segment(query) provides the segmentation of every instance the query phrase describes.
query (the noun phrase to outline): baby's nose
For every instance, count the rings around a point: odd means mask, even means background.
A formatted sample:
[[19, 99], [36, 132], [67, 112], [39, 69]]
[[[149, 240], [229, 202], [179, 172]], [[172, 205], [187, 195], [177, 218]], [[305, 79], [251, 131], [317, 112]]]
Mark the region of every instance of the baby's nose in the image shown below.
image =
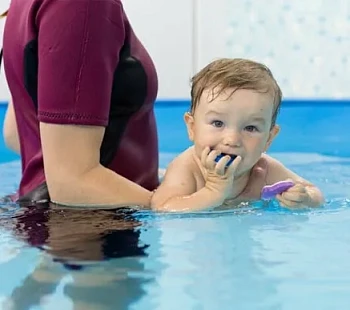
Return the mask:
[[241, 145], [241, 138], [239, 133], [235, 132], [230, 132], [226, 134], [223, 141], [224, 145], [232, 147], [236, 147]]

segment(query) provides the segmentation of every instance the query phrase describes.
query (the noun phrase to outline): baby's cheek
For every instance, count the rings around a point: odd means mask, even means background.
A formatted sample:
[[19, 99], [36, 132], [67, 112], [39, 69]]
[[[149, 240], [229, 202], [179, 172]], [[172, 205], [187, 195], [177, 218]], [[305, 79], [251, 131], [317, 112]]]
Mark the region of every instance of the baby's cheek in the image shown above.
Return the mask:
[[247, 154], [246, 155], [244, 159], [243, 158], [242, 166], [244, 166], [244, 168], [248, 170], [254, 167], [254, 166], [261, 158], [262, 154], [263, 153], [259, 151], [257, 152], [251, 152]]
[[250, 161], [249, 158], [245, 157], [247, 158], [242, 158], [242, 160], [237, 168], [235, 175], [240, 176], [251, 171], [252, 168], [254, 167], [255, 163]]

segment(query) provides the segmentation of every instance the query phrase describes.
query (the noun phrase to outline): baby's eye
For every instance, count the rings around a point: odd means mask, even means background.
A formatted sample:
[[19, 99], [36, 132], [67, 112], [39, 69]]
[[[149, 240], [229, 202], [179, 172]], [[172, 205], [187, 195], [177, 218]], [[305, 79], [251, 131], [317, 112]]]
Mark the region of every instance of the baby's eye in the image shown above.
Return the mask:
[[250, 126], [246, 126], [245, 129], [246, 131], [250, 132], [254, 132], [259, 131], [257, 127], [252, 125], [248, 125]]
[[212, 125], [215, 127], [220, 128], [224, 125], [222, 121], [217, 120], [213, 120], [215, 121], [212, 121]]

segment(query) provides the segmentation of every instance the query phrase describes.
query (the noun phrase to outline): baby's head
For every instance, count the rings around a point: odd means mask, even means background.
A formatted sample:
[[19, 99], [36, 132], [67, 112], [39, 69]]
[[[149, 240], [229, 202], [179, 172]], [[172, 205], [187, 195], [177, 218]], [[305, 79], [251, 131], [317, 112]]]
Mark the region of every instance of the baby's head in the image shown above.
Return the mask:
[[209, 91], [212, 95], [210, 100], [214, 100], [216, 96], [220, 95], [224, 92], [233, 92], [240, 89], [251, 90], [258, 93], [270, 95], [272, 103], [274, 107], [273, 113], [271, 121], [271, 126], [275, 125], [278, 113], [279, 113], [282, 96], [281, 90], [273, 76], [269, 68], [262, 64], [251, 60], [238, 58], [234, 59], [228, 58], [221, 58], [210, 63], [196, 74], [192, 77], [191, 98], [191, 114], [194, 115], [196, 109], [200, 103], [202, 95], [205, 91]]
[[205, 67], [192, 78], [191, 99], [191, 107], [190, 112], [185, 114], [185, 121], [187, 125], [190, 139], [194, 142], [198, 156], [205, 145], [225, 153], [242, 156], [244, 165], [246, 170], [250, 169], [260, 157], [262, 152], [266, 150], [279, 130], [276, 124], [276, 119], [280, 108], [282, 93], [270, 70], [260, 63], [245, 59], [229, 59], [225, 58], [214, 61]]

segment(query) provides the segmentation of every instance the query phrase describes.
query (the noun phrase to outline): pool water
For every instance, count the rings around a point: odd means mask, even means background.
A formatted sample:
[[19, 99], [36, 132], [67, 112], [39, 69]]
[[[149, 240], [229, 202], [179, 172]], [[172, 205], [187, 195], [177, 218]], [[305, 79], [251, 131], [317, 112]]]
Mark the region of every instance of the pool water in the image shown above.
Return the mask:
[[[349, 309], [350, 305], [350, 146], [346, 131], [350, 126], [346, 121], [346, 107], [322, 107], [316, 114], [309, 113], [309, 122], [302, 123], [311, 107], [298, 107], [282, 109], [281, 119], [282, 132], [270, 154], [301, 175], [317, 184], [326, 195], [327, 203], [321, 209], [292, 211], [281, 208], [274, 202], [267, 206], [258, 203], [239, 209], [183, 214], [156, 214], [149, 212], [135, 212], [126, 209], [118, 211], [80, 211], [64, 209], [47, 209], [43, 206], [27, 209], [8, 204], [0, 205], [0, 309], [72, 309], [253, 309], [273, 310], [318, 309]], [[177, 113], [179, 119], [185, 107], [160, 108], [156, 111], [160, 129], [161, 166], [165, 167], [174, 156], [188, 145], [183, 125], [173, 120], [173, 132], [168, 121]], [[14, 191], [18, 183], [20, 172], [20, 163], [14, 154], [9, 154], [0, 166], [0, 196]], [[326, 127], [324, 117], [330, 119]]]

